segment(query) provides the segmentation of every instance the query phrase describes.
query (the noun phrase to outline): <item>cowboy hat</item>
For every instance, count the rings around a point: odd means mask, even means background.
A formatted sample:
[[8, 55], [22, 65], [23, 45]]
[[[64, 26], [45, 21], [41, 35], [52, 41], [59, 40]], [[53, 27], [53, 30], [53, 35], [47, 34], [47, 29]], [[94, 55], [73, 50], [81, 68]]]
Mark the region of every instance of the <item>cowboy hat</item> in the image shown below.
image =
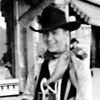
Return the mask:
[[39, 22], [41, 25], [42, 26], [41, 29], [37, 29], [39, 30], [32, 28], [34, 27], [30, 26], [30, 29], [36, 32], [38, 32], [42, 33], [46, 31], [49, 31], [53, 29], [59, 28], [63, 28], [67, 30], [72, 31], [78, 29], [80, 26], [80, 22], [76, 21], [68, 22], [66, 20], [65, 13], [63, 11], [52, 5], [50, 5], [46, 7], [43, 11], [41, 15], [40, 17], [39, 15]]

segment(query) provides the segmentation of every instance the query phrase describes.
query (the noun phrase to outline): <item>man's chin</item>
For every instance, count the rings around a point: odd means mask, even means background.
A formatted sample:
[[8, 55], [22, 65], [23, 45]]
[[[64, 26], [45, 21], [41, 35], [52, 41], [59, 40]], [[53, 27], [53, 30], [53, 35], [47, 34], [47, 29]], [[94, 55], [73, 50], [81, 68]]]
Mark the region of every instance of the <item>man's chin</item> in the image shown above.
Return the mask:
[[50, 48], [48, 51], [53, 54], [60, 54], [62, 52], [52, 49], [50, 51]]
[[52, 53], [58, 52], [57, 51], [57, 50], [53, 48], [49, 48], [48, 51]]

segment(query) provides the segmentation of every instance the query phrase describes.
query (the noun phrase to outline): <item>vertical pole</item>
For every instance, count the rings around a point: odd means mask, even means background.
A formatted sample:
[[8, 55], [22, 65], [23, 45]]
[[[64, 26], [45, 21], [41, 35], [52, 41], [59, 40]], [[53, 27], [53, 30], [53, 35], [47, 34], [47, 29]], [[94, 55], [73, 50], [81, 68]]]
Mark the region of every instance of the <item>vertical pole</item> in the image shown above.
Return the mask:
[[15, 60], [16, 66], [15, 65], [16, 69], [16, 77], [19, 78], [20, 82], [20, 91], [23, 92], [24, 90], [25, 84], [24, 80], [25, 81], [24, 71], [25, 69], [24, 59], [23, 52], [23, 42], [22, 44], [23, 40], [22, 37], [23, 39], [23, 34], [21, 34], [20, 29], [21, 31], [21, 26], [18, 20], [19, 18], [18, 4], [18, 0], [16, 0], [15, 3], [15, 16], [16, 20], [15, 31], [16, 35], [15, 33], [15, 39], [16, 39], [15, 43], [16, 47], [16, 52], [15, 50], [16, 54], [15, 56], [16, 62]]
[[[65, 0], [65, 7], [64, 12], [65, 10], [66, 18], [67, 22], [69, 22], [69, 0]], [[69, 48], [67, 49], [70, 49], [70, 46], [71, 34], [69, 31], [67, 31], [69, 35], [69, 40], [68, 45], [69, 43]]]

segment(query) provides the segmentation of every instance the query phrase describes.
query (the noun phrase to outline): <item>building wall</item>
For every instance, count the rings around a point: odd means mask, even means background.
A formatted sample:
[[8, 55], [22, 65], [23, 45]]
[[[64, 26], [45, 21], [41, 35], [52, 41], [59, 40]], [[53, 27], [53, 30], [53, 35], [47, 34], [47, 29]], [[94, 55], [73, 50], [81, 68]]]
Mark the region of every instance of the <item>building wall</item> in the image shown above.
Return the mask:
[[6, 37], [7, 39], [6, 34], [6, 25], [4, 17], [2, 17], [1, 11], [0, 13], [0, 59], [1, 59], [3, 55], [6, 51], [7, 49], [7, 45], [6, 44], [7, 40]]

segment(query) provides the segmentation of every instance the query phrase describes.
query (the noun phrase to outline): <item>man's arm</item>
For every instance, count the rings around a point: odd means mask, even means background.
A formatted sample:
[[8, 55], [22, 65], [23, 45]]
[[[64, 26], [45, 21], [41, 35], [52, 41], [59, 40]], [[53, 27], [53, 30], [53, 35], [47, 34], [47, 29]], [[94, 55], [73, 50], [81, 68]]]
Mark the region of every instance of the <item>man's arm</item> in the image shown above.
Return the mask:
[[71, 63], [69, 72], [70, 78], [70, 79], [72, 83], [75, 87], [77, 90], [78, 88], [78, 81], [76, 72], [73, 64]]
[[78, 81], [77, 70], [78, 66], [75, 54], [71, 52], [70, 62], [69, 66], [70, 70], [69, 71], [70, 79], [72, 83], [76, 88], [77, 90], [78, 88]]

